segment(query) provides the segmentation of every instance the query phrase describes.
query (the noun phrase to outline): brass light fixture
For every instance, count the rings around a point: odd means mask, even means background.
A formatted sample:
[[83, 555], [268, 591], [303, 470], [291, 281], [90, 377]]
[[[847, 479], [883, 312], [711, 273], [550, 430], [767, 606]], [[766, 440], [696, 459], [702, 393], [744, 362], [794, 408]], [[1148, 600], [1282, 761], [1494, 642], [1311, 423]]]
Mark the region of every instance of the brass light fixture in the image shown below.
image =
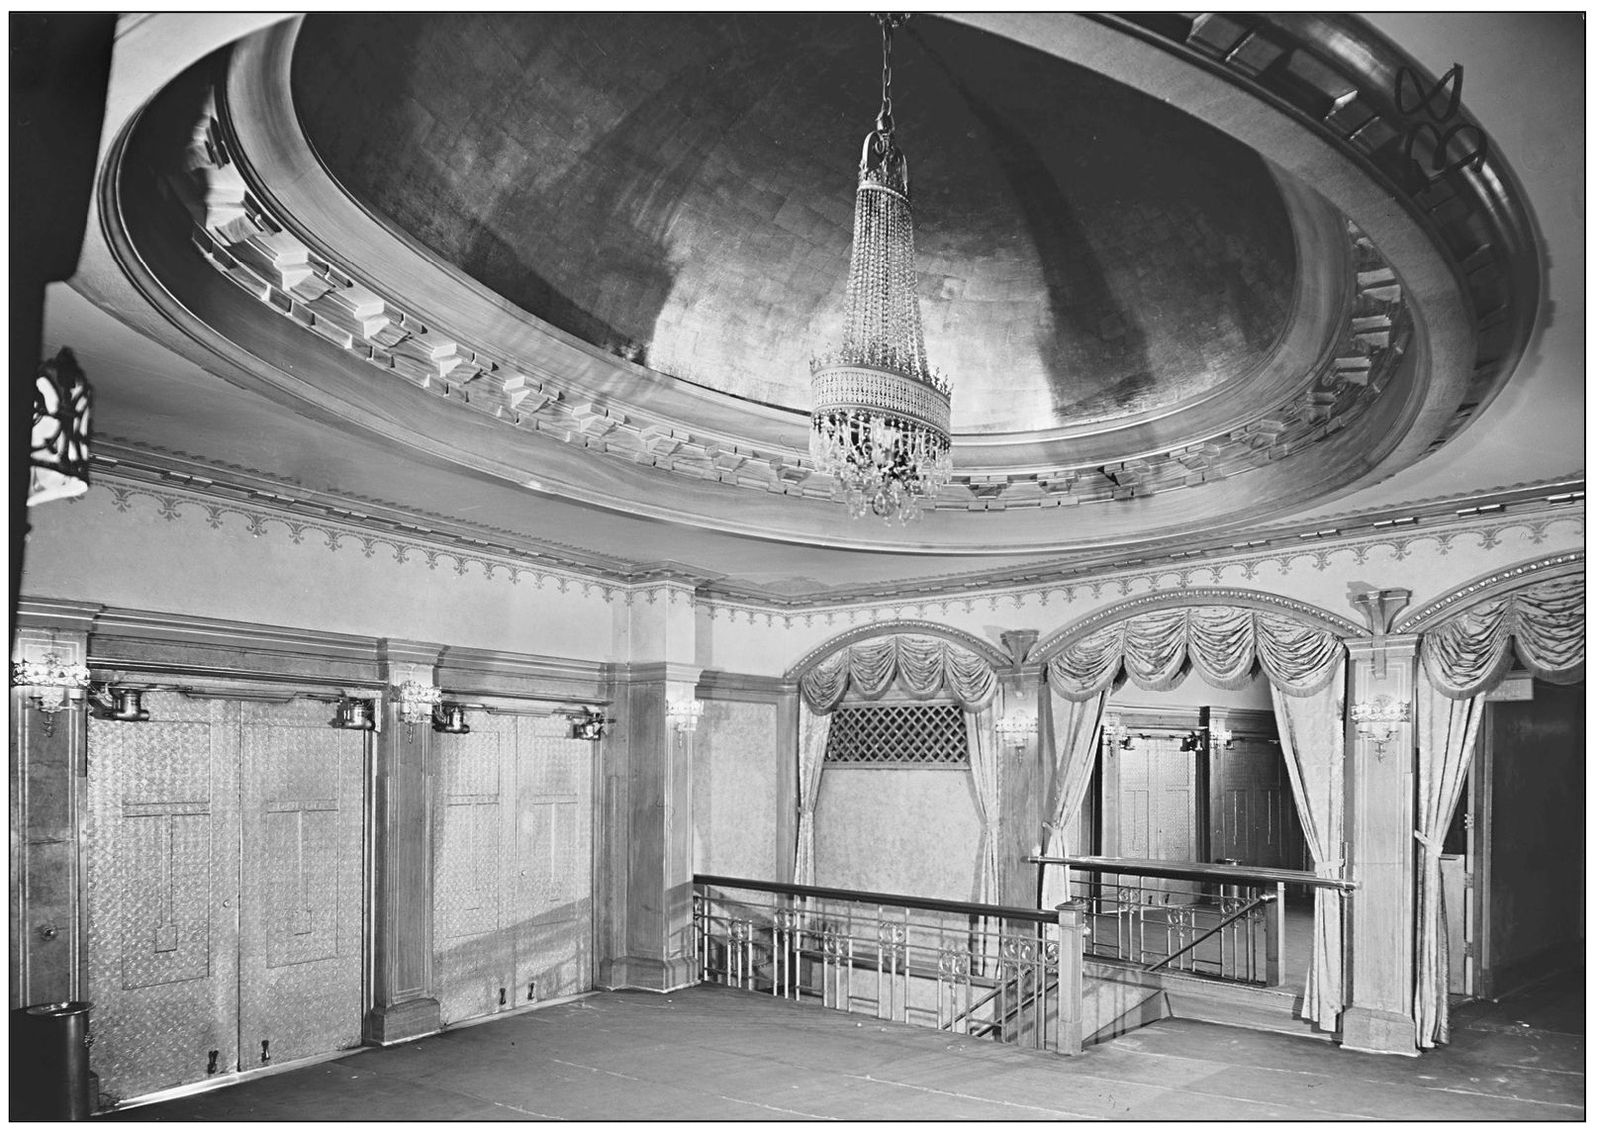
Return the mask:
[[572, 716], [570, 726], [570, 738], [581, 740], [598, 740], [604, 737], [608, 726], [613, 720], [590, 708], [585, 708]]
[[331, 725], [336, 728], [373, 731], [377, 730], [376, 699], [341, 696], [337, 704], [335, 717]]
[[913, 521], [951, 476], [950, 386], [928, 366], [917, 294], [908, 163], [895, 141], [892, 95], [892, 33], [908, 16], [879, 14], [882, 36], [882, 104], [874, 127], [864, 140], [859, 170], [842, 344], [830, 354], [813, 359], [810, 453], [818, 471], [837, 477], [839, 489], [852, 517], [873, 513], [886, 521]]
[[667, 706], [667, 719], [673, 731], [680, 732], [691, 732], [696, 730], [698, 721], [704, 710], [704, 702], [696, 699], [686, 699], [669, 700]]
[[93, 692], [93, 697], [101, 706], [100, 717], [119, 722], [148, 722], [151, 714], [142, 706], [142, 696], [145, 689], [107, 684]]
[[470, 733], [471, 729], [465, 718], [465, 705], [451, 702], [445, 702], [436, 706], [433, 715], [433, 729], [438, 733], [461, 735]]

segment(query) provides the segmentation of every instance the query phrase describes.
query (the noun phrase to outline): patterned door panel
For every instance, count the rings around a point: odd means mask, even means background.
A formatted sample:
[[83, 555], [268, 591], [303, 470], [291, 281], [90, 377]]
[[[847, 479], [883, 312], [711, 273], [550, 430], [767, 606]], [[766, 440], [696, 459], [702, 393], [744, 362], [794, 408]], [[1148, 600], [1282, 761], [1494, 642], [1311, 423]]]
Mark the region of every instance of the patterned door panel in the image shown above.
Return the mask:
[[516, 905], [522, 929], [517, 933], [515, 985], [522, 1001], [553, 998], [588, 990], [592, 986], [591, 831], [592, 743], [570, 739], [565, 721], [559, 717], [524, 717], [518, 720], [518, 804]]
[[240, 953], [240, 1017], [241, 1069], [359, 1045], [361, 1038], [363, 885], [362, 857], [364, 733], [329, 728], [326, 704], [298, 701], [288, 704], [244, 704], [242, 710], [242, 887]]
[[211, 1071], [227, 1072], [237, 1064], [238, 848], [238, 707], [230, 703], [191, 700], [174, 693], [151, 692], [144, 699], [153, 721], [135, 725], [91, 719], [88, 730], [88, 806], [84, 834], [86, 910], [85, 997], [94, 1004], [92, 1065], [103, 1092], [121, 1099], [202, 1079]]
[[507, 828], [514, 803], [514, 765], [510, 757], [516, 735], [514, 718], [485, 715], [474, 719], [470, 735], [438, 735], [435, 741], [439, 767], [436, 828], [434, 936], [442, 1021], [449, 1023], [499, 1010], [502, 987], [508, 1006], [514, 1004], [510, 981], [512, 944], [504, 916], [505, 897], [514, 862]]
[[[1194, 760], [1190, 754], [1179, 750], [1180, 740], [1175, 736], [1156, 735], [1139, 738], [1131, 749], [1109, 748], [1104, 753], [1116, 763], [1106, 778], [1107, 806], [1115, 806], [1116, 841], [1111, 854], [1129, 858], [1188, 862], [1194, 860], [1194, 816], [1196, 806]], [[1146, 901], [1183, 902], [1198, 892], [1198, 883], [1184, 880], [1148, 878], [1142, 881]]]

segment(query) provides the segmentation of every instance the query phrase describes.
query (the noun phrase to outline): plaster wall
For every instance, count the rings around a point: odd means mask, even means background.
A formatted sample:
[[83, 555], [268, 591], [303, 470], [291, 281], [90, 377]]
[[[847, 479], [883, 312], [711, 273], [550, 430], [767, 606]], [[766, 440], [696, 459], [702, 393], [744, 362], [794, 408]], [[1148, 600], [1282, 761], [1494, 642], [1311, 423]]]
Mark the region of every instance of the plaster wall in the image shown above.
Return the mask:
[[830, 765], [823, 772], [816, 818], [816, 884], [824, 886], [967, 901], [976, 899], [981, 829], [969, 769], [890, 766], [864, 768]]
[[27, 595], [359, 635], [434, 641], [451, 645], [598, 661], [615, 660], [609, 601], [623, 606], [622, 595], [572, 576], [521, 571], [513, 583], [509, 565], [459, 557], [396, 535], [392, 539], [308, 524], [297, 529], [257, 512], [215, 508], [190, 497], [119, 492], [98, 483], [80, 500], [33, 508], [20, 591]]
[[708, 700], [694, 737], [692, 795], [694, 872], [772, 881], [780, 880], [777, 871], [776, 828], [777, 798], [777, 708], [775, 704]]

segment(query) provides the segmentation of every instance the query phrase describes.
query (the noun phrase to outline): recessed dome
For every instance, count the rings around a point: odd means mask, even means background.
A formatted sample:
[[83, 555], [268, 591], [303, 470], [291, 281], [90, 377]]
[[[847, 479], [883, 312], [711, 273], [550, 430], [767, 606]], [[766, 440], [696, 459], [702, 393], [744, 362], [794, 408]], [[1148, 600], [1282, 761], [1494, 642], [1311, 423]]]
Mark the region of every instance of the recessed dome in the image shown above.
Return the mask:
[[[295, 44], [292, 97], [311, 145], [346, 190], [390, 225], [532, 315], [650, 369], [749, 400], [800, 410], [809, 406], [809, 358], [837, 339], [850, 238], [854, 164], [880, 94], [877, 31], [865, 15], [519, 14], [384, 16], [309, 16]], [[910, 160], [929, 358], [953, 381], [956, 432], [1011, 432], [1081, 425], [1181, 406], [1261, 368], [1284, 332], [1296, 293], [1295, 237], [1273, 174], [1251, 150], [1162, 102], [1014, 41], [928, 17], [902, 31], [893, 80], [900, 137]]]

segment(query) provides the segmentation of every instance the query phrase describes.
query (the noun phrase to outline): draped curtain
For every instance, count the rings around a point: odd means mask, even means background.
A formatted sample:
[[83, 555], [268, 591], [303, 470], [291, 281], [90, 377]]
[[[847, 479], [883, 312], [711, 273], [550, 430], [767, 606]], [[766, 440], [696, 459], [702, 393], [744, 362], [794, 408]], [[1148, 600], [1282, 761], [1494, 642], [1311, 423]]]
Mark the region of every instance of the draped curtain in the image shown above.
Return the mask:
[[1465, 781], [1481, 720], [1485, 694], [1508, 670], [1513, 654], [1537, 677], [1555, 683], [1576, 683], [1585, 676], [1585, 579], [1580, 574], [1539, 582], [1472, 606], [1423, 634], [1421, 645], [1423, 676], [1416, 684], [1416, 732], [1418, 751], [1417, 839], [1423, 847], [1423, 867], [1419, 870], [1416, 920], [1418, 968], [1415, 1004], [1418, 1045], [1424, 1048], [1448, 1041], [1448, 934], [1443, 931], [1441, 844]]
[[[1052, 689], [1067, 701], [1084, 703], [1103, 698], [1123, 670], [1135, 685], [1149, 691], [1176, 687], [1189, 663], [1214, 687], [1238, 690], [1249, 683], [1256, 660], [1269, 679], [1299, 816], [1321, 876], [1338, 876], [1343, 866], [1336, 850], [1342, 836], [1344, 645], [1334, 634], [1277, 614], [1231, 606], [1203, 606], [1154, 611], [1128, 618], [1087, 635], [1050, 660], [1047, 675]], [[1303, 1013], [1323, 1028], [1332, 1029], [1343, 1006], [1342, 904], [1337, 894], [1317, 890], [1312, 954]], [[1058, 754], [1055, 798], [1069, 803]]]
[[1273, 685], [1301, 696], [1322, 688], [1332, 677], [1344, 657], [1344, 647], [1335, 635], [1276, 614], [1236, 607], [1197, 607], [1155, 611], [1113, 624], [1078, 641], [1049, 661], [1050, 685], [1067, 699], [1083, 701], [1109, 688], [1123, 668], [1133, 684], [1146, 690], [1168, 690], [1179, 682], [1187, 664], [1191, 662], [1209, 684], [1224, 689], [1238, 689], [1248, 685], [1257, 659]]
[[994, 726], [994, 712], [990, 707], [976, 713], [967, 712], [965, 716], [969, 761], [982, 829], [982, 851], [979, 871], [977, 899], [978, 903], [998, 903], [1000, 899], [1000, 761]]
[[[1297, 810], [1318, 877], [1337, 878], [1342, 874], [1341, 846], [1344, 833], [1344, 706], [1346, 674], [1341, 663], [1323, 688], [1303, 696], [1290, 695], [1272, 683], [1271, 692], [1285, 764]], [[1301, 1015], [1323, 1030], [1335, 1030], [1343, 1003], [1344, 973], [1343, 924], [1343, 898], [1337, 890], [1315, 888], [1311, 958]]]
[[1462, 699], [1452, 698], [1434, 686], [1430, 675], [1419, 681], [1416, 691], [1416, 728], [1418, 751], [1417, 839], [1423, 847], [1423, 864], [1419, 874], [1418, 910], [1416, 923], [1418, 967], [1415, 998], [1417, 1044], [1423, 1049], [1448, 1040], [1448, 936], [1443, 927], [1441, 847], [1467, 774], [1483, 712], [1485, 692]]
[[[1092, 775], [1098, 752], [1098, 733], [1110, 689], [1095, 693], [1085, 700], [1069, 700], [1050, 688], [1044, 691], [1039, 732], [1051, 760], [1052, 771], [1040, 845], [1045, 856], [1069, 856], [1076, 846], [1075, 827]], [[1068, 870], [1061, 867], [1046, 867], [1041, 908], [1055, 908], [1069, 897]]]
[[1577, 575], [1538, 583], [1471, 607], [1424, 634], [1421, 647], [1423, 664], [1435, 688], [1450, 698], [1466, 698], [1488, 690], [1499, 681], [1511, 663], [1512, 651], [1535, 676], [1554, 683], [1576, 683], [1585, 677], [1585, 606], [1584, 577]]
[[831, 715], [814, 713], [803, 697], [799, 706], [798, 783], [798, 821], [793, 883], [807, 885], [815, 883], [815, 812], [820, 790], [824, 755], [831, 724]]
[[942, 639], [891, 635], [853, 645], [826, 659], [800, 678], [799, 802], [794, 884], [814, 884], [815, 817], [831, 715], [849, 692], [867, 700], [877, 700], [896, 684], [919, 700], [948, 693], [966, 712], [969, 757], [977, 793], [983, 832], [979, 901], [997, 900], [999, 891], [999, 760], [991, 707], [998, 688], [998, 677], [985, 659]]
[[800, 679], [802, 696], [814, 713], [830, 713], [850, 691], [865, 700], [879, 699], [898, 679], [899, 686], [916, 698], [927, 699], [947, 691], [966, 712], [977, 712], [990, 705], [999, 684], [992, 667], [981, 657], [948, 641], [910, 636], [888, 636], [852, 645], [819, 664]]

